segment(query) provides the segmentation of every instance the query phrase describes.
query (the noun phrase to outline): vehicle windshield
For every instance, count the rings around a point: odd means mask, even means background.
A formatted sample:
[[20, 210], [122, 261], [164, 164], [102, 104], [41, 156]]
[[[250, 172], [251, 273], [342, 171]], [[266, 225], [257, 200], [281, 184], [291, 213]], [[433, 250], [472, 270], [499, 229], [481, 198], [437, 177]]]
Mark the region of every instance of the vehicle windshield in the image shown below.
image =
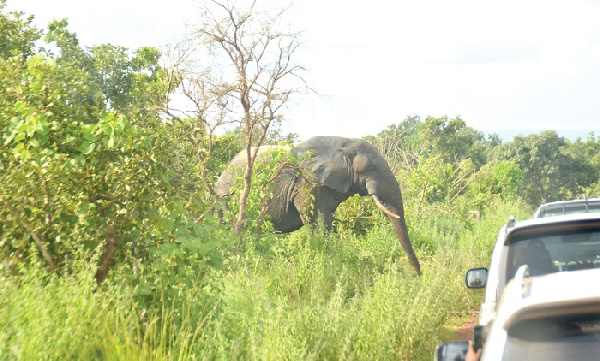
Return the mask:
[[502, 359], [514, 361], [525, 360], [533, 361], [542, 360], [598, 360], [600, 353], [600, 314], [581, 315], [556, 317], [551, 319], [536, 319], [523, 321], [512, 325], [508, 331], [508, 335], [504, 350]]
[[600, 228], [592, 228], [594, 229], [573, 230], [557, 232], [514, 239], [509, 245], [506, 276], [507, 281], [513, 278], [518, 268], [526, 263], [532, 276], [542, 275], [548, 273], [570, 271], [600, 267]]

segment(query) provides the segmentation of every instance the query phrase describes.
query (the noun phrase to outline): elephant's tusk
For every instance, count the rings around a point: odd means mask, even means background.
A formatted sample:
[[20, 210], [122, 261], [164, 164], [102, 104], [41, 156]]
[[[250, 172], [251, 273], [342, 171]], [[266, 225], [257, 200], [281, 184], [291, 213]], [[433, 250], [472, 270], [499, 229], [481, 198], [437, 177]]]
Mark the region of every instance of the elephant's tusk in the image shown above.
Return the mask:
[[396, 214], [392, 212], [386, 207], [381, 203], [377, 195], [373, 194], [372, 196], [378, 208], [382, 211], [387, 215], [394, 218], [400, 219], [401, 217]]

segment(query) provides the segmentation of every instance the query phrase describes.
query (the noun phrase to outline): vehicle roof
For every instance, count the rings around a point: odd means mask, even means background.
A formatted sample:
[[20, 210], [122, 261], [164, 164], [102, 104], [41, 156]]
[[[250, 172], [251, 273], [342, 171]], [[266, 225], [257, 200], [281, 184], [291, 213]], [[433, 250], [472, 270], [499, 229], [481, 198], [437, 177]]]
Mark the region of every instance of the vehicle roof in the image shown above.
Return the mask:
[[510, 326], [524, 320], [592, 313], [600, 313], [600, 285], [598, 281], [600, 277], [600, 269], [590, 269], [573, 272], [562, 272], [521, 279], [515, 278], [507, 287], [503, 306], [505, 310], [502, 315], [503, 321], [503, 328], [508, 330]]
[[592, 198], [590, 199], [582, 199], [562, 201], [557, 201], [545, 203], [540, 205], [534, 214], [534, 218], [540, 217], [541, 214], [548, 213], [554, 213], [553, 211], [562, 209], [562, 212], [565, 214], [571, 213], [575, 209], [589, 211], [589, 207], [597, 210], [600, 206], [600, 198]]
[[600, 213], [577, 213], [575, 214], [567, 214], [544, 218], [534, 218], [520, 221], [506, 227], [504, 238], [504, 244], [507, 245], [516, 236], [521, 236], [529, 234], [534, 234], [542, 232], [550, 232], [564, 230], [573, 230], [589, 228], [595, 228], [600, 227]]

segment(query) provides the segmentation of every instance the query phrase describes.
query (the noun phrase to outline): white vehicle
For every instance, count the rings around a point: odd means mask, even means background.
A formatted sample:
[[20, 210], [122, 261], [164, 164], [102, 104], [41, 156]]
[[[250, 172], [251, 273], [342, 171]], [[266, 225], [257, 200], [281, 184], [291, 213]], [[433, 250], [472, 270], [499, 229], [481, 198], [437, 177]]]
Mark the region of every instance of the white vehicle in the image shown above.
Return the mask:
[[[521, 266], [513, 280], [509, 283], [504, 292], [496, 319], [490, 327], [481, 357], [481, 361], [558, 360], [600, 360], [600, 281], [600, 269], [592, 269], [575, 272], [552, 273], [540, 276], [530, 277], [528, 266]], [[450, 343], [439, 345], [434, 356], [434, 360], [464, 360], [468, 347], [466, 343]]]
[[496, 317], [497, 306], [505, 286], [515, 275], [517, 269], [522, 265], [527, 264], [533, 276], [557, 272], [573, 271], [600, 267], [600, 213], [581, 213], [542, 218], [538, 218], [517, 222], [512, 217], [507, 224], [500, 229], [493, 253], [489, 269], [481, 268], [469, 270], [466, 276], [467, 288], [486, 288], [484, 301], [481, 305], [478, 324], [482, 326], [486, 325]]

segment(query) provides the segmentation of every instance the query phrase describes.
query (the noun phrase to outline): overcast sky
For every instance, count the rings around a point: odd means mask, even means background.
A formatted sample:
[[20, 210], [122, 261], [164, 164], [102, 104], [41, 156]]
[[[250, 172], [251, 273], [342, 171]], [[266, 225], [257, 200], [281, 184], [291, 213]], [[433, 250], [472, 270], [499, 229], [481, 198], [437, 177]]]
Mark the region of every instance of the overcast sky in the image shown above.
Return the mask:
[[[301, 62], [308, 69], [305, 76], [310, 85], [328, 98], [304, 97], [285, 114], [290, 129], [305, 139], [314, 135], [338, 135], [354, 137], [373, 135], [413, 114], [424, 117], [461, 116], [470, 127], [483, 131], [520, 130], [524, 132], [552, 129], [559, 131], [576, 130], [600, 133], [600, 1], [509, 0], [495, 1], [467, 0], [384, 0], [295, 0], [293, 10], [294, 28], [304, 30]], [[144, 46], [160, 47], [175, 40], [183, 32], [185, 23], [194, 22], [195, 9], [202, 0], [110, 0], [96, 1], [66, 0], [8, 0], [8, 8], [36, 15], [36, 24], [44, 28], [52, 18], [68, 18], [70, 30], [76, 33], [83, 44], [89, 46], [107, 43], [133, 48]], [[284, 1], [261, 0], [282, 6]]]

